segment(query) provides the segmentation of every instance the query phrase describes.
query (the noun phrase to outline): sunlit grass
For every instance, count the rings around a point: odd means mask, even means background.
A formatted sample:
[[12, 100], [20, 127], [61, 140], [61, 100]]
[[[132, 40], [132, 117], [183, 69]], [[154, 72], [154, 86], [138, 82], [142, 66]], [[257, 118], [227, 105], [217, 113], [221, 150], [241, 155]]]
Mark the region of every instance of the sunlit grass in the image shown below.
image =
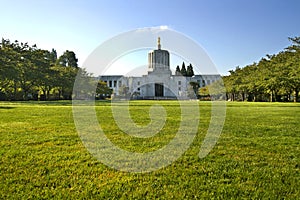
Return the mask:
[[[210, 120], [210, 102], [200, 102], [200, 123], [197, 136], [190, 148], [182, 157], [168, 167], [147, 174], [139, 174], [120, 172], [104, 165], [91, 156], [82, 143], [74, 125], [71, 102], [20, 102], [14, 103], [0, 102], [0, 199], [56, 198], [71, 199], [86, 198], [107, 198], [126, 199], [131, 198], [150, 199], [157, 198], [166, 199], [215, 198], [226, 199], [231, 198], [264, 199], [297, 199], [300, 195], [300, 146], [300, 105], [291, 103], [227, 103], [227, 116], [222, 135], [217, 144], [209, 155], [203, 159], [198, 158], [200, 147], [207, 130]], [[129, 136], [119, 130], [114, 122], [109, 102], [96, 102], [96, 109], [100, 123], [108, 138], [117, 145], [129, 151], [146, 152], [156, 150], [167, 144], [173, 137], [178, 127], [180, 111], [176, 102], [172, 101], [155, 102], [151, 101], [133, 101], [130, 108], [130, 112], [134, 121], [142, 125], [150, 122], [149, 109], [152, 104], [158, 103], [164, 106], [168, 114], [164, 129], [152, 138], [143, 139]]]

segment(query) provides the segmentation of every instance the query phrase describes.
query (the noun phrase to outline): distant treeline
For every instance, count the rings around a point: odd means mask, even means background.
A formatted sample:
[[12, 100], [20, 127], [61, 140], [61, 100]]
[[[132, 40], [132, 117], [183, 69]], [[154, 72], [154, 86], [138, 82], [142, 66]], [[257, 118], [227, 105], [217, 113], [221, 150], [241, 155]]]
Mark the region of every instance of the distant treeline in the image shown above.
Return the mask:
[[[233, 101], [271, 101], [269, 102], [282, 101], [299, 101], [300, 81], [300, 37], [296, 37], [294, 38], [289, 38], [292, 44], [277, 54], [273, 55], [267, 55], [258, 62], [241, 68], [237, 66], [235, 70], [230, 70], [230, 75], [222, 77], [226, 90], [226, 99]], [[200, 89], [200, 95], [210, 90], [210, 93], [220, 93], [217, 88], [221, 89], [222, 83], [216, 82], [212, 85]]]
[[72, 97], [73, 86], [75, 78], [78, 72], [86, 73], [84, 70], [78, 67], [78, 59], [73, 51], [65, 51], [61, 56], [57, 57], [57, 52], [53, 49], [50, 51], [37, 48], [37, 45], [30, 46], [26, 43], [16, 41], [12, 42], [6, 39], [2, 39], [0, 46], [0, 100], [48, 100], [71, 99]]
[[[6, 39], [2, 39], [0, 46], [0, 100], [58, 100], [63, 99], [70, 100], [72, 96], [74, 82], [78, 72], [81, 76], [93, 78], [82, 68], [78, 67], [78, 61], [75, 52], [66, 50], [59, 58], [54, 48], [50, 51], [37, 48], [37, 45], [30, 46], [26, 43], [16, 41], [12, 42]], [[222, 81], [218, 81], [205, 87], [199, 89], [199, 96], [206, 97], [211, 95], [233, 101], [237, 100], [242, 101], [299, 101], [300, 83], [300, 36], [293, 38], [289, 38], [292, 44], [277, 54], [273, 55], [268, 55], [256, 63], [243, 67], [238, 67], [234, 70], [229, 71], [230, 75], [222, 77], [226, 91], [225, 92]], [[99, 82], [95, 94], [90, 93], [90, 97], [100, 97], [112, 92], [105, 83]], [[194, 74], [192, 66], [189, 65], [187, 71], [183, 65], [181, 70], [177, 65], [176, 73], [184, 74], [186, 76], [191, 76]], [[225, 96], [220, 96], [221, 93], [225, 93]], [[80, 90], [77, 95], [79, 97]]]

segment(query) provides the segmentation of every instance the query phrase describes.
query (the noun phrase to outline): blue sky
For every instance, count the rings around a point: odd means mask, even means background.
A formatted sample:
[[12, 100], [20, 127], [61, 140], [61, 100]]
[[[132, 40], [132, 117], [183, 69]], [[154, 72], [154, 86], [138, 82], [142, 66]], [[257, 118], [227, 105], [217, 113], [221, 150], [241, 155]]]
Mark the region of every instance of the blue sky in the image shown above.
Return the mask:
[[[155, 0], [126, 0], [109, 0], [105, 1], [97, 0], [93, 1], [85, 0], [18, 0], [0, 0], [1, 5], [0, 20], [0, 36], [6, 39], [15, 40], [37, 44], [38, 48], [48, 49], [55, 48], [59, 54], [66, 50], [73, 50], [79, 59], [80, 66], [90, 53], [103, 42], [112, 37], [124, 32], [139, 28], [148, 27], [167, 26], [190, 37], [203, 47], [215, 64], [220, 74], [226, 74], [228, 70], [233, 69], [237, 66], [244, 66], [259, 60], [267, 54], [274, 54], [282, 50], [290, 44], [288, 37], [300, 36], [300, 1], [296, 0], [190, 0], [181, 1]], [[147, 54], [144, 59], [147, 61]]]

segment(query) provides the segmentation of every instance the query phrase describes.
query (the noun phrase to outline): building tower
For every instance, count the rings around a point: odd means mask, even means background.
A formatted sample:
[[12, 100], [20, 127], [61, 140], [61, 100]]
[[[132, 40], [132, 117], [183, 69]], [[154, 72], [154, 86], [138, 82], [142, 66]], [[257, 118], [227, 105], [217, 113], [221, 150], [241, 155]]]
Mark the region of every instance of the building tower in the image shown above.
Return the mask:
[[148, 54], [148, 74], [155, 73], [162, 73], [171, 75], [170, 64], [170, 56], [168, 51], [166, 50], [162, 50], [161, 48], [160, 37], [158, 37], [157, 44], [157, 49], [155, 50], [150, 51]]

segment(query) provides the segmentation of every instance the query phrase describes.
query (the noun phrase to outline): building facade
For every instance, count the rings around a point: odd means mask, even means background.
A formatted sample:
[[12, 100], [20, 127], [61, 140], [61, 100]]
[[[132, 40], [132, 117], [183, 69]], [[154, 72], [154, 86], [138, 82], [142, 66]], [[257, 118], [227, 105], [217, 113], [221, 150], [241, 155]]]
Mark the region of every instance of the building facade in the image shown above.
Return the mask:
[[183, 99], [192, 98], [196, 94], [192, 95], [193, 91], [191, 88], [190, 82], [197, 82], [200, 87], [203, 87], [212, 83], [220, 79], [222, 77], [219, 75], [195, 75], [192, 77], [187, 77], [179, 75], [172, 75], [172, 72], [170, 68], [170, 55], [168, 51], [161, 49], [160, 37], [158, 41], [157, 49], [153, 50], [148, 53], [148, 70], [147, 74], [139, 77], [130, 77], [109, 75], [103, 76], [98, 76], [99, 80], [104, 81], [113, 91], [113, 96], [128, 96], [133, 99]]

